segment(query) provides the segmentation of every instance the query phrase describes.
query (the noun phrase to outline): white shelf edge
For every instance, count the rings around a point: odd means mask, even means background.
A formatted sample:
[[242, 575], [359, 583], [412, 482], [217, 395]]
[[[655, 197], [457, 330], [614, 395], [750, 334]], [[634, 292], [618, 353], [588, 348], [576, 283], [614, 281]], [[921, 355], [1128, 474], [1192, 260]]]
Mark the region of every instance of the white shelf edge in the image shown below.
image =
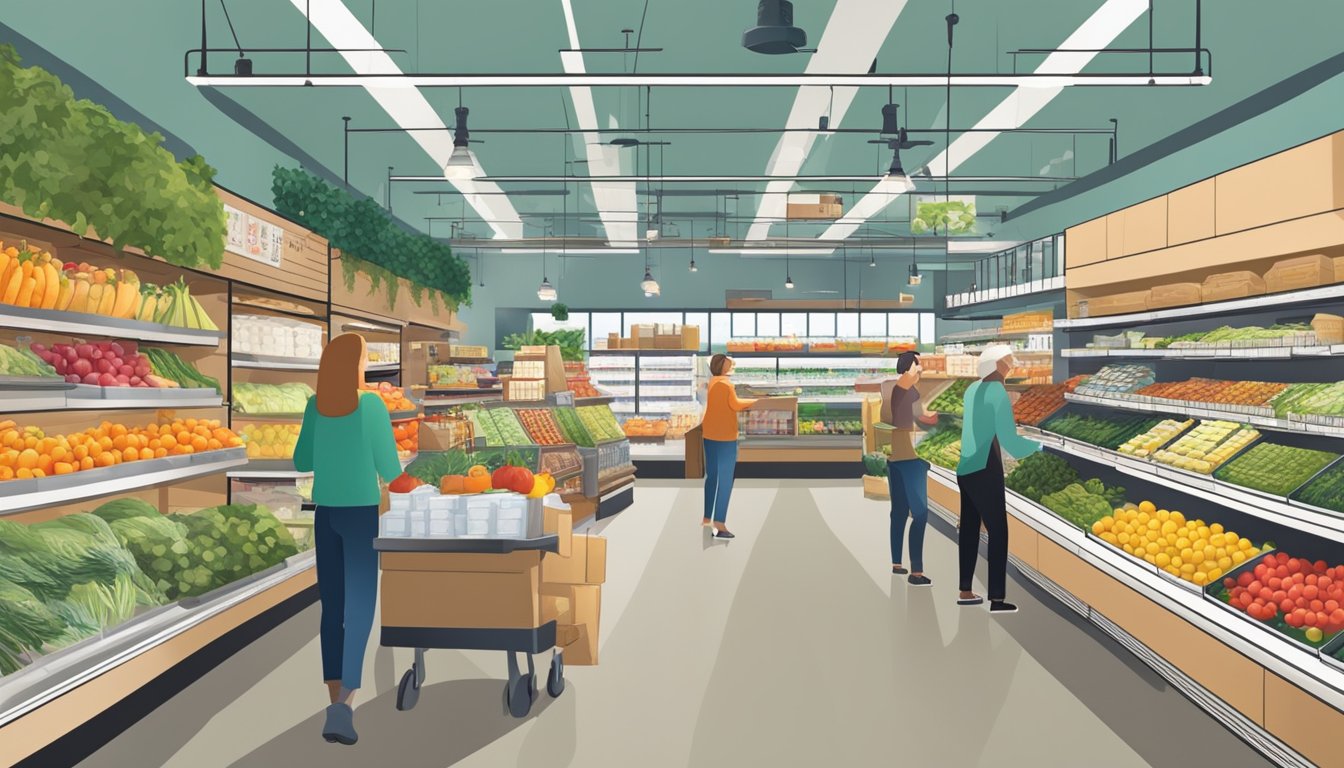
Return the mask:
[[219, 473], [246, 463], [246, 458], [238, 457], [179, 467], [169, 467], [122, 477], [113, 477], [64, 488], [34, 491], [29, 493], [0, 497], [0, 515], [9, 514], [37, 508], [104, 496], [127, 491]]
[[235, 368], [269, 370], [280, 370], [315, 371], [319, 370], [319, 364], [315, 362], [264, 362], [240, 359], [231, 359], [231, 366]]
[[1065, 393], [1065, 401], [1135, 412], [1175, 414], [1203, 420], [1218, 420], [1235, 421], [1263, 429], [1294, 433], [1308, 433], [1331, 437], [1344, 438], [1344, 429], [1227, 411], [1191, 407], [1172, 401], [1168, 404], [1146, 403], [1084, 395], [1075, 393]]
[[[114, 635], [100, 643], [91, 644], [86, 652], [61, 659], [61, 667], [65, 668], [89, 661], [115, 640], [127, 641], [137, 637], [131, 644], [110, 656], [90, 664], [87, 668], [55, 685], [44, 687], [36, 695], [18, 703], [0, 713], [0, 726], [10, 723], [62, 695], [221, 613], [253, 598], [262, 593], [315, 566], [315, 551], [309, 550], [290, 559], [284, 568], [243, 587], [228, 591], [205, 604], [188, 607], [178, 604], [163, 606], [164, 612], [141, 623], [133, 620], [120, 638], [115, 627]], [[0, 681], [0, 700], [11, 700], [22, 692], [9, 695], [4, 693], [6, 685], [25, 683], [24, 677]], [[42, 667], [32, 671], [52, 673], [59, 670]], [[36, 678], [25, 688], [41, 681]]]
[[1190, 360], [1247, 360], [1319, 359], [1323, 357], [1344, 356], [1344, 345], [1322, 346], [1308, 347], [1264, 347], [1185, 349], [1100, 349], [1070, 348], [1061, 350], [1061, 357], [1078, 359], [1097, 358], [1139, 359], [1148, 358]]
[[1163, 309], [1093, 318], [1056, 319], [1053, 326], [1058, 330], [1074, 330], [1115, 326], [1132, 326], [1168, 320], [1187, 319], [1241, 311], [1250, 311], [1339, 298], [1344, 298], [1344, 283], [1295, 291], [1168, 309]]
[[[224, 333], [217, 331], [195, 330], [92, 315], [51, 310], [34, 310], [6, 305], [0, 305], [0, 327], [56, 333], [69, 334], [77, 337], [92, 336], [194, 346], [217, 347], [224, 338]], [[125, 328], [115, 323], [128, 323]], [[114, 324], [106, 324], [99, 322], [107, 320]]]

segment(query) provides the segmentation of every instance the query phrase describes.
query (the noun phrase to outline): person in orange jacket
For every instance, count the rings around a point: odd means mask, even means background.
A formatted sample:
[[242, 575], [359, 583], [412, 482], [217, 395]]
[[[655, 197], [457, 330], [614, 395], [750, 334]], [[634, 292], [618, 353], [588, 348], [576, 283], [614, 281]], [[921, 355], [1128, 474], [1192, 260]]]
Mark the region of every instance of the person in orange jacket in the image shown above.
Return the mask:
[[750, 399], [738, 399], [730, 377], [735, 364], [726, 354], [716, 354], [710, 359], [711, 378], [706, 391], [706, 406], [702, 422], [702, 428], [705, 458], [705, 500], [703, 526], [713, 525], [719, 538], [735, 538], [726, 527], [726, 516], [733, 485], [738, 445], [738, 413], [751, 407], [757, 401]]

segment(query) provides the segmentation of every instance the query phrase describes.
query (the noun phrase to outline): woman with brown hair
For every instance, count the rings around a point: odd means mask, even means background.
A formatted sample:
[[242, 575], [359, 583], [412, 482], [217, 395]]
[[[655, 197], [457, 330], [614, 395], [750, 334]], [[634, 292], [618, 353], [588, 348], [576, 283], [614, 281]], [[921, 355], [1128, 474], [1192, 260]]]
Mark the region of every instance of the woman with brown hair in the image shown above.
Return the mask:
[[735, 538], [726, 528], [726, 516], [733, 484], [737, 456], [738, 424], [737, 413], [751, 407], [757, 401], [739, 399], [729, 378], [735, 365], [732, 359], [723, 354], [716, 354], [711, 359], [709, 368], [712, 375], [706, 391], [706, 406], [702, 422], [702, 429], [705, 458], [705, 500], [703, 526], [713, 525], [719, 538]]
[[316, 563], [321, 607], [320, 636], [323, 672], [330, 696], [323, 733], [325, 740], [350, 745], [357, 741], [351, 704], [356, 689], [360, 688], [364, 652], [373, 623], [377, 584], [377, 555], [372, 544], [378, 533], [379, 479], [390, 482], [402, 472], [387, 408], [377, 393], [361, 391], [366, 360], [365, 340], [357, 334], [347, 333], [332, 338], [321, 355], [316, 395], [308, 400], [294, 454], [295, 469], [314, 473]]

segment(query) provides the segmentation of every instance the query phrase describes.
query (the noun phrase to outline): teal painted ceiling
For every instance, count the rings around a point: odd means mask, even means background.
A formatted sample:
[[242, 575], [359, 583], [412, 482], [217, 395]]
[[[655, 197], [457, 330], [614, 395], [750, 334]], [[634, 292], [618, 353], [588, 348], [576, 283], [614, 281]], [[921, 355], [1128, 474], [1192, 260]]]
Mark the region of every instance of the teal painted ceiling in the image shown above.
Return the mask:
[[[197, 88], [183, 77], [183, 52], [200, 45], [201, 5], [194, 2], [53, 2], [11, 8], [0, 22], [24, 55], [56, 69], [83, 95], [104, 88], [142, 117], [206, 156], [219, 170], [219, 183], [269, 204], [269, 170], [276, 164], [305, 166], [339, 179], [343, 165], [343, 115], [357, 128], [397, 128], [391, 115], [362, 88]], [[1287, 87], [1299, 73], [1339, 55], [1344, 3], [1328, 0], [1294, 3], [1292, 11], [1252, 0], [1208, 0], [1203, 3], [1203, 43], [1213, 54], [1212, 84], [1204, 87], [1068, 87], [1022, 124], [1028, 128], [1104, 129], [1118, 119], [1120, 158], [1186, 130], [1257, 94]], [[346, 12], [384, 47], [403, 71], [445, 73], [559, 73], [570, 36], [562, 0], [312, 0], [314, 13]], [[778, 129], [787, 123], [798, 88], [654, 88], [646, 105], [643, 89], [594, 88], [593, 99], [600, 128], [627, 127], [647, 124], [656, 131], [640, 137], [670, 145], [615, 151], [623, 174], [765, 175], [781, 133], [711, 132], [715, 129]], [[756, 2], [749, 0], [572, 0], [574, 29], [583, 48], [623, 48], [628, 27], [651, 53], [586, 53], [588, 72], [803, 73], [812, 55], [763, 56], [741, 48], [740, 33], [753, 24]], [[496, 132], [580, 127], [571, 92], [567, 87], [469, 88], [459, 97], [471, 111], [473, 150], [489, 175], [588, 175], [588, 151], [583, 134]], [[1106, 0], [959, 0], [953, 71], [982, 73], [1013, 72], [1015, 49], [1060, 47]], [[1087, 177], [1108, 165], [1108, 135], [1001, 134], [955, 169], [954, 176]], [[757, 214], [765, 181], [730, 184], [653, 184], [707, 193], [665, 197], [662, 211], [665, 236], [745, 235]], [[801, 175], [876, 175], [890, 163], [890, 150], [874, 145], [887, 88], [859, 88], [839, 127], [873, 132], [820, 134], [801, 164]], [[946, 65], [946, 1], [909, 0], [891, 25], [876, 19], [878, 71], [940, 74]], [[304, 46], [304, 0], [225, 0], [233, 28], [259, 73], [299, 71], [304, 56], [265, 54], [254, 49]], [[588, 183], [568, 183], [568, 196], [516, 194], [561, 185], [534, 181], [501, 183], [529, 238], [551, 233], [604, 239], [598, 203]], [[436, 175], [442, 169], [410, 134], [358, 133], [350, 141], [349, 182], [379, 202], [388, 199], [387, 174]], [[486, 239], [495, 231], [448, 183], [395, 183], [389, 197], [395, 216], [438, 237], [450, 236], [450, 219], [460, 219], [465, 234]], [[795, 19], [816, 46], [830, 23], [882, 17], [892, 0], [796, 0]], [[1067, 196], [1069, 182], [999, 181], [952, 187], [1004, 193], [979, 197], [981, 212], [1014, 211], [1044, 191]], [[1179, 48], [1194, 45], [1194, 0], [1154, 0], [1153, 46]], [[892, 93], [910, 129], [943, 129], [948, 104], [943, 88], [913, 88]], [[971, 127], [1004, 100], [1010, 88], [954, 88], [950, 116], [953, 129]], [[898, 201], [857, 229], [854, 239], [906, 233], [909, 207]], [[1107, 35], [1109, 49], [1149, 47], [1148, 13], [1138, 13], [1127, 27]], [[1147, 56], [1098, 55], [1084, 72], [1146, 72]], [[210, 47], [233, 46], [221, 1], [206, 0]], [[917, 170], [945, 149], [943, 134], [912, 135], [935, 143], [903, 152], [906, 169]], [[458, 89], [426, 88], [420, 90], [444, 124], [452, 124]], [[838, 191], [852, 206], [872, 183], [799, 182], [793, 189]], [[770, 236], [818, 237], [826, 228], [818, 223], [773, 224]], [[314, 72], [351, 73], [338, 54], [316, 54]], [[1158, 54], [1158, 71], [1188, 71], [1192, 55]], [[221, 52], [210, 59], [212, 72], [228, 72], [233, 55]], [[1020, 72], [1038, 65], [1040, 54], [1018, 57]], [[1105, 191], [1089, 196], [1089, 206], [1105, 210]], [[921, 183], [920, 192], [944, 191], [941, 184]], [[1203, 125], [1209, 136], [1231, 126]], [[633, 198], [644, 216], [648, 197]], [[313, 46], [330, 45], [315, 31]], [[675, 128], [706, 132], [655, 132]]]

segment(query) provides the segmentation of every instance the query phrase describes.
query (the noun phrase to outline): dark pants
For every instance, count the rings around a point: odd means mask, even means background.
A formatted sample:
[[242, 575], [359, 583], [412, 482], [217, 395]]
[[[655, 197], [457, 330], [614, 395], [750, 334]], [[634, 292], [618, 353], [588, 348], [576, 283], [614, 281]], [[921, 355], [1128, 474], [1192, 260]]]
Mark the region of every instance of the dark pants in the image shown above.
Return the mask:
[[890, 532], [892, 564], [903, 564], [903, 544], [907, 516], [912, 519], [909, 536], [910, 554], [910, 571], [918, 573], [923, 571], [922, 557], [924, 536], [928, 517], [927, 488], [929, 463], [919, 459], [888, 462], [888, 477], [891, 502]]
[[982, 523], [988, 534], [988, 596], [991, 601], [1005, 599], [1008, 534], [1004, 479], [1001, 456], [997, 447], [991, 450], [986, 467], [982, 470], [958, 477], [961, 505], [958, 541], [960, 590], [971, 591], [979, 547], [979, 533]]
[[378, 534], [378, 506], [335, 507], [318, 505], [315, 514], [316, 566], [321, 607], [320, 640], [324, 681], [341, 681], [342, 686], [351, 690], [360, 688], [364, 653], [374, 618], [378, 573], [378, 556], [372, 543]]
[[705, 494], [704, 517], [719, 523], [725, 523], [733, 485], [738, 446], [737, 441], [723, 441], [703, 439], [705, 458]]

